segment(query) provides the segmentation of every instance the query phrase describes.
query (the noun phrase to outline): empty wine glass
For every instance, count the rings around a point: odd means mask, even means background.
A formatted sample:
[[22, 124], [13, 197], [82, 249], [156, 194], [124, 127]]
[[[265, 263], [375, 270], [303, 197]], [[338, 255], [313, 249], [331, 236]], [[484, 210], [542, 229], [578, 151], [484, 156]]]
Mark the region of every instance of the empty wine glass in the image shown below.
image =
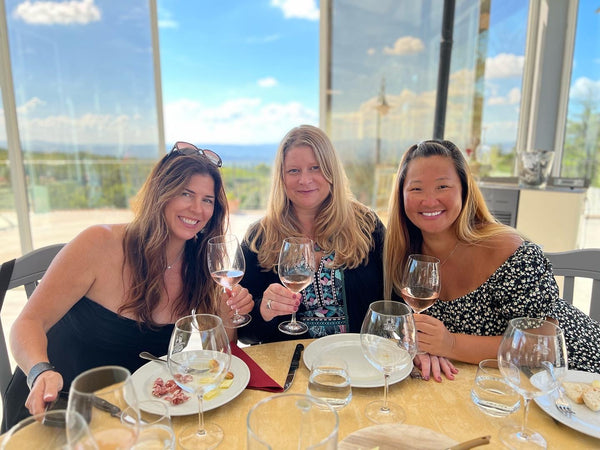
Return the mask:
[[[242, 280], [245, 270], [245, 259], [236, 235], [228, 234], [211, 238], [208, 242], [208, 248], [207, 257], [209, 270], [213, 279], [224, 288], [224, 292], [228, 292]], [[248, 314], [240, 315], [236, 309], [234, 314], [230, 321], [223, 325], [229, 328], [238, 328], [246, 325], [251, 321], [252, 317]]]
[[[280, 252], [278, 266], [278, 271], [279, 277], [283, 285], [291, 291], [295, 293], [299, 293], [311, 283], [313, 279], [315, 270], [315, 264], [314, 245], [311, 239], [300, 237], [293, 237], [284, 239]], [[287, 334], [296, 335], [305, 333], [308, 329], [307, 325], [296, 320], [296, 314], [292, 312], [291, 320], [283, 322], [279, 324], [279, 330]]]
[[408, 366], [412, 366], [412, 361], [416, 353], [416, 328], [412, 311], [407, 305], [394, 301], [384, 300], [371, 303], [361, 326], [360, 336], [362, 351], [366, 358], [374, 367], [383, 372], [384, 378], [384, 399], [368, 403], [366, 410], [366, 416], [375, 423], [399, 423], [404, 421], [405, 415], [402, 407], [388, 401], [388, 390], [390, 374], [403, 370]]
[[438, 298], [440, 293], [440, 259], [426, 255], [416, 254], [410, 254], [408, 258], [404, 271], [402, 280], [401, 293], [402, 297], [415, 313], [421, 313], [433, 305]]
[[498, 365], [503, 376], [507, 383], [523, 397], [523, 420], [521, 426], [511, 426], [502, 428], [499, 434], [501, 441], [510, 448], [546, 448], [546, 442], [542, 435], [526, 427], [529, 404], [532, 398], [545, 395], [559, 387], [568, 369], [567, 353], [564, 335], [561, 329], [550, 320], [524, 317], [512, 319], [504, 333], [498, 351]]
[[[102, 366], [85, 371], [78, 375], [71, 384], [69, 392], [67, 411], [80, 413], [88, 423], [88, 427], [99, 448], [124, 449], [129, 449], [135, 444], [139, 431], [139, 420], [133, 420], [127, 423], [121, 422], [120, 417], [121, 411], [129, 406], [131, 410], [131, 417], [139, 418], [139, 410], [137, 398], [129, 370], [119, 366]], [[73, 415], [67, 414], [67, 427], [71, 426], [70, 421]]]
[[179, 445], [185, 449], [213, 449], [222, 441], [224, 434], [222, 429], [216, 424], [205, 424], [203, 412], [203, 397], [205, 393], [217, 387], [223, 380], [230, 366], [231, 358], [231, 352], [228, 338], [221, 319], [217, 316], [209, 314], [197, 314], [180, 318], [175, 324], [170, 342], [167, 361], [170, 373], [175, 381], [184, 391], [194, 394], [197, 398], [199, 410], [199, 424], [185, 427], [179, 434]]

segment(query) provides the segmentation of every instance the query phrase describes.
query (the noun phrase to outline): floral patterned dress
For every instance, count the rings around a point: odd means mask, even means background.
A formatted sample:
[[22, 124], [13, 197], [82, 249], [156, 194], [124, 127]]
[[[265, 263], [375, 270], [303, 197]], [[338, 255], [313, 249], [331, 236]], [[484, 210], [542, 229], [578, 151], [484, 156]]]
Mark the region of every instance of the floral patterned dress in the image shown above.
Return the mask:
[[559, 290], [553, 275], [551, 264], [544, 255], [540, 247], [533, 243], [526, 241], [476, 290], [456, 299], [437, 302], [425, 312], [442, 321], [450, 332], [486, 336], [502, 335], [510, 319], [517, 317], [550, 317], [556, 319], [565, 334], [570, 369], [600, 373], [600, 324], [578, 309], [559, 298]]

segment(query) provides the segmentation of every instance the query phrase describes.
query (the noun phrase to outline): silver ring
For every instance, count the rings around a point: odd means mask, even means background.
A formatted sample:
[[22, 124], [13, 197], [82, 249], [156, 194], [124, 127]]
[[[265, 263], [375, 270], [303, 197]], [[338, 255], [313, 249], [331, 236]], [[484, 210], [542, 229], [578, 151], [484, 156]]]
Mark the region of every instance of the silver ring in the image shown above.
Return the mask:
[[272, 300], [270, 299], [269, 298], [266, 304], [267, 309], [269, 310], [273, 309], [271, 307]]

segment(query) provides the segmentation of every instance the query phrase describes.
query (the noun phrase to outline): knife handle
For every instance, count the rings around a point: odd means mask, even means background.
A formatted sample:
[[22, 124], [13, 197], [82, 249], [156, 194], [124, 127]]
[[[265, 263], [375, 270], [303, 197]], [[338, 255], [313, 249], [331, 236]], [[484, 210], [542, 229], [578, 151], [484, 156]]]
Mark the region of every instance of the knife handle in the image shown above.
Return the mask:
[[293, 355], [290, 367], [290, 369], [296, 369], [299, 367], [299, 363], [301, 354], [304, 349], [304, 348], [303, 344], [299, 343], [296, 347]]

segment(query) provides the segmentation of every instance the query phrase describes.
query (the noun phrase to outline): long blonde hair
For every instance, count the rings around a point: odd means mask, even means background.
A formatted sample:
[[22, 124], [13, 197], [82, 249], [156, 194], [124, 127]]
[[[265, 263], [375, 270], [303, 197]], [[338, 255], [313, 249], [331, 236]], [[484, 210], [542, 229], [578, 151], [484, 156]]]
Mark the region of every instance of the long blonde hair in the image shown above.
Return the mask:
[[291, 202], [286, 194], [284, 180], [284, 163], [287, 152], [294, 147], [307, 146], [312, 149], [322, 172], [330, 187], [330, 193], [321, 205], [320, 210], [314, 220], [314, 239], [327, 255], [335, 250], [334, 266], [341, 267], [354, 268], [368, 261], [368, 253], [374, 244], [372, 236], [377, 220], [375, 213], [355, 199], [349, 188], [349, 183], [341, 162], [331, 142], [325, 133], [318, 128], [310, 125], [302, 125], [289, 131], [280, 143], [275, 159], [272, 176], [271, 188], [265, 217], [251, 226], [246, 234], [246, 240], [251, 250], [257, 253], [260, 266], [266, 270], [272, 270], [277, 263], [282, 240], [288, 237], [301, 235], [301, 227]]
[[140, 322], [155, 325], [152, 319], [152, 312], [158, 305], [164, 286], [164, 272], [167, 265], [166, 253], [169, 231], [164, 212], [169, 201], [182, 193], [192, 177], [197, 174], [209, 176], [214, 180], [215, 200], [213, 215], [202, 231], [185, 243], [181, 272], [183, 282], [181, 296], [174, 300], [174, 317], [188, 314], [193, 307], [200, 312], [216, 312], [218, 289], [211, 277], [208, 269], [206, 252], [208, 238], [223, 234], [227, 225], [228, 211], [227, 201], [221, 176], [217, 167], [202, 155], [183, 155], [173, 151], [161, 159], [154, 167], [138, 194], [134, 206], [134, 219], [127, 225], [123, 241], [124, 265], [128, 264], [131, 269], [131, 287], [127, 295], [127, 301], [119, 308], [119, 312], [132, 311]]
[[461, 151], [450, 141], [429, 140], [413, 145], [404, 153], [398, 169], [395, 184], [390, 197], [388, 209], [389, 217], [384, 246], [384, 297], [390, 299], [393, 290], [399, 293], [403, 269], [409, 254], [422, 252], [423, 239], [421, 231], [408, 218], [404, 208], [403, 189], [409, 163], [417, 158], [425, 158], [433, 156], [440, 156], [450, 158], [453, 163], [460, 180], [462, 200], [462, 209], [454, 224], [457, 240], [464, 243], [477, 244], [495, 235], [517, 233], [514, 229], [498, 222], [488, 210], [484, 198], [471, 173], [467, 163]]

